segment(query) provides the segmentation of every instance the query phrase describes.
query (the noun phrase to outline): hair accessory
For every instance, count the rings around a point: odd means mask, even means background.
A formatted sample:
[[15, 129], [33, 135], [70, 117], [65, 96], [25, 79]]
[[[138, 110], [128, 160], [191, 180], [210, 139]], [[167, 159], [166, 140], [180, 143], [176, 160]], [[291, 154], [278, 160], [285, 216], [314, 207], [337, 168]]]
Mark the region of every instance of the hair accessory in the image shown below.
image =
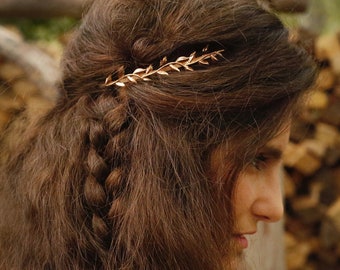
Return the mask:
[[169, 75], [169, 72], [174, 71], [180, 72], [182, 69], [191, 71], [195, 70], [191, 66], [197, 63], [205, 65], [209, 65], [208, 60], [212, 60], [217, 61], [217, 57], [220, 56], [222, 57], [222, 52], [225, 50], [219, 50], [208, 53], [204, 53], [209, 49], [206, 47], [202, 50], [203, 54], [197, 57], [196, 52], [191, 53], [188, 57], [184, 56], [178, 57], [174, 62], [169, 62], [165, 56], [160, 62], [159, 69], [153, 69], [153, 65], [150, 65], [146, 68], [138, 68], [129, 74], [124, 74], [124, 66], [120, 67], [118, 71], [118, 79], [114, 81], [112, 79], [112, 75], [108, 76], [105, 81], [104, 85], [107, 86], [115, 85], [119, 87], [123, 87], [126, 86], [126, 83], [137, 83], [138, 80], [151, 81], [150, 76], [154, 74], [165, 75]]

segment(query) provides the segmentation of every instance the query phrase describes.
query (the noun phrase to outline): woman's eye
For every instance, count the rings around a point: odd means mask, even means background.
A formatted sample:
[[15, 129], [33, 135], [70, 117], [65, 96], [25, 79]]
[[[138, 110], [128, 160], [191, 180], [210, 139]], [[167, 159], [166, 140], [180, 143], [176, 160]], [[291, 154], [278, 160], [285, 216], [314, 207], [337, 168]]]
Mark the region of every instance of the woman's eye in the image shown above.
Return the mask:
[[263, 169], [266, 165], [267, 161], [268, 163], [268, 159], [264, 154], [260, 154], [256, 156], [251, 163], [253, 167], [257, 169], [258, 170], [259, 170]]

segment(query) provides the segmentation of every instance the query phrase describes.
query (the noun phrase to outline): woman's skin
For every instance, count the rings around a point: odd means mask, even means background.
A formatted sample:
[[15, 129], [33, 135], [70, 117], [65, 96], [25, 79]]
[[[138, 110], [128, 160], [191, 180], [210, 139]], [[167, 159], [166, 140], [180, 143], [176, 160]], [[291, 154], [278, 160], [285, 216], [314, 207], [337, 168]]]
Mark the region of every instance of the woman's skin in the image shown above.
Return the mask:
[[[286, 148], [289, 140], [290, 129], [290, 125], [286, 125], [283, 129], [263, 147], [258, 152], [253, 162], [246, 166], [238, 178], [234, 195], [235, 225], [234, 240], [235, 238], [237, 248], [241, 251], [248, 247], [248, 239], [245, 237], [256, 233], [257, 229], [257, 224], [259, 221], [268, 222], [277, 222], [283, 217], [283, 202], [281, 184], [282, 155]], [[217, 164], [221, 164], [219, 159], [222, 155], [217, 152], [212, 155], [212, 165], [215, 169]]]

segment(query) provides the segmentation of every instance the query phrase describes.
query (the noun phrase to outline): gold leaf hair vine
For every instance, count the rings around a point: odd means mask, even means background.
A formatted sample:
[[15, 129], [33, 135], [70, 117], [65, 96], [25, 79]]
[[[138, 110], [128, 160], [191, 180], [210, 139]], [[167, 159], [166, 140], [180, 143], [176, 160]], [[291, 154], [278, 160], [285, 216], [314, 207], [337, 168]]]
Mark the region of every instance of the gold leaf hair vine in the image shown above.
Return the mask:
[[124, 87], [128, 83], [137, 83], [138, 80], [147, 81], [151, 81], [150, 76], [154, 74], [165, 75], [169, 75], [169, 72], [176, 71], [180, 73], [181, 69], [191, 71], [195, 70], [191, 66], [197, 63], [205, 65], [209, 65], [208, 60], [218, 61], [218, 56], [222, 56], [223, 49], [215, 51], [209, 53], [205, 53], [208, 48], [206, 47], [202, 50], [203, 54], [197, 57], [196, 52], [191, 53], [188, 57], [184, 56], [180, 56], [175, 60], [177, 61], [169, 62], [165, 56], [160, 62], [160, 66], [158, 69], [154, 69], [152, 65], [150, 65], [146, 68], [138, 68], [129, 74], [124, 74], [124, 67], [119, 68], [118, 72], [118, 79], [113, 81], [112, 79], [112, 75], [108, 76], [105, 81], [104, 86], [108, 86], [115, 85], [119, 87]]

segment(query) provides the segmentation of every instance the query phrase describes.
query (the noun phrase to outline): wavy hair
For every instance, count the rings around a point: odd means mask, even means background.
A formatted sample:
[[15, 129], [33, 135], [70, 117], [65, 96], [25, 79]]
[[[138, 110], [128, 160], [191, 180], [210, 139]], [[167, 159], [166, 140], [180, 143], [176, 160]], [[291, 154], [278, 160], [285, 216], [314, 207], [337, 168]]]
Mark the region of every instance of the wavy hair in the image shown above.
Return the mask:
[[[230, 239], [234, 224], [232, 198], [237, 175], [254, 156], [257, 150], [271, 138], [296, 109], [299, 101], [314, 79], [315, 65], [304, 50], [289, 42], [287, 31], [277, 17], [260, 8], [255, 0], [94, 0], [65, 52], [62, 64], [63, 72], [62, 93], [56, 105], [34, 123], [30, 124], [1, 165], [0, 269], [222, 269], [231, 265], [233, 250]], [[210, 51], [224, 49], [223, 58], [208, 65], [196, 65], [193, 71], [172, 72], [169, 76], [153, 75], [150, 82], [129, 83], [124, 87], [104, 86], [105, 78], [111, 74], [115, 77], [123, 65], [127, 74], [138, 68], [157, 64], [165, 55], [170, 61], [208, 46]], [[221, 144], [227, 145], [223, 175], [212, 180], [209, 166], [210, 154]]]

